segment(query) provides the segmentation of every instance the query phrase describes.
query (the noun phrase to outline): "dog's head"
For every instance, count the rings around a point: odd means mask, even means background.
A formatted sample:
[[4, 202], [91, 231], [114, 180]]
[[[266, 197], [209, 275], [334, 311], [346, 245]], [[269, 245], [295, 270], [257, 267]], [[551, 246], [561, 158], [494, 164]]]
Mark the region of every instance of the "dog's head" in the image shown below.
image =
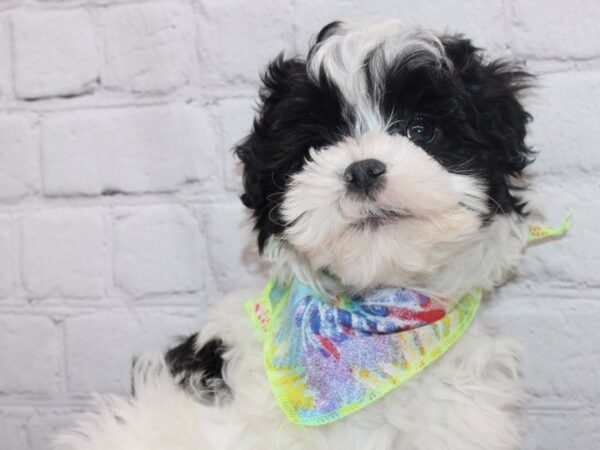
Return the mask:
[[260, 251], [270, 246], [285, 247], [305, 262], [311, 273], [324, 273], [355, 289], [362, 289], [380, 284], [411, 286], [449, 291], [465, 289], [469, 283], [484, 284], [511, 264], [507, 261], [497, 261], [498, 266], [482, 272], [481, 264], [496, 264], [496, 257], [481, 260], [490, 246], [504, 253], [503, 247], [517, 247], [508, 241], [523, 213], [524, 202], [517, 194], [520, 175], [530, 160], [530, 151], [524, 142], [528, 116], [516, 96], [527, 84], [529, 76], [510, 63], [485, 60], [479, 49], [460, 36], [438, 36], [426, 30], [410, 28], [396, 21], [358, 26], [333, 23], [321, 30], [306, 59], [277, 57], [264, 73], [260, 107], [250, 135], [236, 148], [244, 167], [244, 204], [253, 210]]

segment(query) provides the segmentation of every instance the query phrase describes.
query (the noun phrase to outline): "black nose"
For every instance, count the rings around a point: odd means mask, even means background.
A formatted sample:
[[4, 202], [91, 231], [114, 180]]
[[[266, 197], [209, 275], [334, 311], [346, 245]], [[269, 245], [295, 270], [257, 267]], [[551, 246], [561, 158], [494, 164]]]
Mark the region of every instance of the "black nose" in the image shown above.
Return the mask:
[[372, 190], [381, 184], [381, 180], [379, 177], [386, 172], [386, 165], [381, 161], [374, 159], [366, 159], [349, 164], [344, 173], [344, 179], [348, 184], [349, 188], [354, 191], [364, 194], [368, 194]]

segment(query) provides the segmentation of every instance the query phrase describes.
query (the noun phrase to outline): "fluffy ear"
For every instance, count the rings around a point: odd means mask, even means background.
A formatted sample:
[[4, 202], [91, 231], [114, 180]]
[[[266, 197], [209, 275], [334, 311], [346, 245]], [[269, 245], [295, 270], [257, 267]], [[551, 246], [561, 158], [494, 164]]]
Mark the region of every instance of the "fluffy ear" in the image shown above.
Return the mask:
[[531, 160], [532, 153], [530, 148], [525, 144], [526, 126], [531, 119], [519, 100], [519, 92], [532, 86], [533, 76], [512, 62], [500, 60], [485, 61], [480, 50], [472, 45], [471, 41], [460, 36], [442, 38], [446, 52], [471, 99], [470, 106], [478, 120], [476, 124], [479, 132], [499, 154], [498, 163], [503, 164], [506, 172], [513, 174], [519, 174]]
[[521, 211], [523, 206], [520, 201], [511, 194], [511, 176], [519, 176], [524, 168], [533, 161], [533, 151], [525, 144], [526, 127], [531, 117], [525, 110], [519, 99], [520, 92], [532, 86], [534, 77], [512, 62], [500, 60], [486, 61], [480, 50], [472, 45], [471, 41], [460, 36], [442, 37], [446, 53], [465, 89], [471, 123], [477, 134], [483, 138], [481, 144], [486, 147], [486, 157], [495, 174], [501, 174], [502, 179], [493, 180], [491, 196], [496, 199], [499, 212]]
[[262, 86], [260, 90], [260, 101], [258, 113], [254, 121], [251, 133], [234, 150], [244, 167], [243, 184], [244, 192], [241, 199], [245, 206], [253, 210], [255, 219], [255, 228], [258, 232], [258, 242], [261, 252], [268, 237], [282, 231], [281, 221], [277, 219], [278, 211], [275, 206], [281, 203], [285, 172], [290, 168], [285, 159], [290, 155], [284, 150], [286, 137], [282, 132], [285, 103], [296, 85], [306, 78], [306, 64], [298, 59], [286, 59], [281, 55], [270, 63], [262, 77]]

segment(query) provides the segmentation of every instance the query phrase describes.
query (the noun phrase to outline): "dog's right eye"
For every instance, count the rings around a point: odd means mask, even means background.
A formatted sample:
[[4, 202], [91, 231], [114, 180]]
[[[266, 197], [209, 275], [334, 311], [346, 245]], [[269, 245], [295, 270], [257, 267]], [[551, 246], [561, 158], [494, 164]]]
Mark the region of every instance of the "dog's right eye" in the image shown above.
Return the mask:
[[406, 135], [409, 139], [417, 144], [431, 144], [436, 138], [438, 129], [432, 124], [428, 121], [422, 118], [417, 118], [410, 121], [406, 129]]

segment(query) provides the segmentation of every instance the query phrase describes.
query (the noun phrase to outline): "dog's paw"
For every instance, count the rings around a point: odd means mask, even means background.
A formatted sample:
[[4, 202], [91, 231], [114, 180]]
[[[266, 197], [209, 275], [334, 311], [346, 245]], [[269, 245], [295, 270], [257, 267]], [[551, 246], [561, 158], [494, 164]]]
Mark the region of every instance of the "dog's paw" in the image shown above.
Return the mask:
[[165, 378], [171, 378], [169, 371], [167, 367], [163, 356], [159, 353], [147, 353], [134, 358], [132, 362], [132, 373], [131, 392], [133, 396], [137, 396], [144, 387], [155, 384], [161, 381], [166, 381]]
[[198, 335], [194, 334], [166, 353], [165, 360], [171, 374], [178, 384], [188, 391], [196, 398], [202, 401], [212, 401], [230, 396], [231, 392], [223, 377], [223, 368], [225, 363], [223, 355], [227, 350], [226, 344], [219, 338], [214, 338], [202, 343], [198, 343]]

